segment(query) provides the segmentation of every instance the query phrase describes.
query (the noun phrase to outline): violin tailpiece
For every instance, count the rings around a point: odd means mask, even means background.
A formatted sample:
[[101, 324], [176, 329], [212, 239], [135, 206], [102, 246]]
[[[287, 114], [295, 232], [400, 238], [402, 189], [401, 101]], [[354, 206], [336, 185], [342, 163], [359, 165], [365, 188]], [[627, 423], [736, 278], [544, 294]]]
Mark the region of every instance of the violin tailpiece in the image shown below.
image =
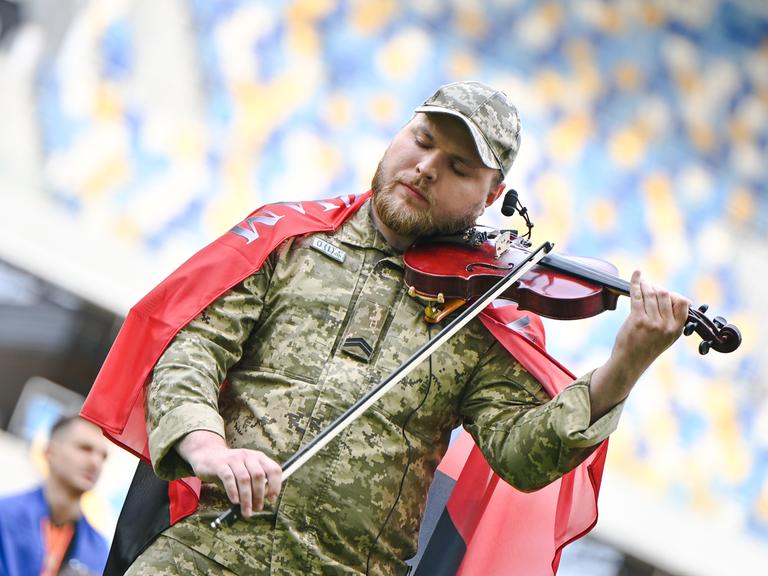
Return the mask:
[[446, 300], [444, 294], [441, 292], [434, 296], [418, 291], [414, 286], [410, 286], [408, 290], [409, 296], [421, 300], [425, 305], [424, 317], [426, 322], [433, 324], [439, 323], [446, 317], [465, 304], [466, 300], [459, 298]]
[[432, 324], [436, 324], [440, 322], [466, 303], [466, 301], [462, 299], [449, 299], [443, 305], [438, 305], [434, 302], [429, 302], [425, 308], [424, 317], [426, 322]]

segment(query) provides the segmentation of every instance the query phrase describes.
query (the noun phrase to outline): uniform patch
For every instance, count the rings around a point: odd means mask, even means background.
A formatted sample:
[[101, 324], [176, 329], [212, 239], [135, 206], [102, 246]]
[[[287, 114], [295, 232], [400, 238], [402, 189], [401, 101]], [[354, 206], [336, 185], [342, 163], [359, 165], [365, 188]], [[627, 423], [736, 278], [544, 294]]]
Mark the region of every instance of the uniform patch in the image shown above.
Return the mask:
[[342, 347], [343, 351], [351, 356], [368, 363], [373, 353], [373, 349], [369, 343], [362, 337], [348, 337], [345, 341]]
[[343, 263], [347, 255], [346, 252], [317, 236], [312, 237], [311, 246], [312, 248], [337, 261]]

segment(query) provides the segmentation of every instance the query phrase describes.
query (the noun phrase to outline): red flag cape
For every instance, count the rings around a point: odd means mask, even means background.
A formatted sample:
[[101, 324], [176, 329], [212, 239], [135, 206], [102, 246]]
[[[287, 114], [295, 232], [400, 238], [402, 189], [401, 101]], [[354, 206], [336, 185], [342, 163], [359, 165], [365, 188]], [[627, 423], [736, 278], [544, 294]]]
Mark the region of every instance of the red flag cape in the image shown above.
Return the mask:
[[[427, 514], [440, 515], [428, 541], [422, 540], [420, 547], [421, 560], [415, 576], [482, 575], [487, 576], [539, 576], [556, 574], [563, 546], [591, 531], [597, 520], [597, 499], [607, 451], [606, 440], [582, 464], [556, 481], [533, 493], [523, 493], [504, 482], [494, 473], [468, 433], [463, 432], [449, 448], [438, 469], [436, 482], [449, 480], [455, 483], [441, 513], [428, 510]], [[498, 301], [482, 313], [481, 319], [489, 330], [542, 385], [552, 397], [573, 381], [574, 376], [544, 351], [544, 329], [539, 317], [518, 310], [515, 305]]]
[[[107, 438], [149, 463], [148, 441], [144, 409], [144, 389], [155, 363], [177, 332], [224, 292], [258, 270], [270, 253], [287, 238], [312, 232], [335, 230], [365, 203], [370, 196], [369, 192], [359, 196], [345, 196], [324, 201], [274, 204], [259, 208], [227, 233], [195, 254], [131, 308], [84, 404], [81, 415], [101, 427]], [[489, 471], [488, 464], [463, 442], [454, 443], [441, 465], [442, 471], [455, 474], [457, 483], [449, 509], [468, 512], [470, 519], [461, 522], [462, 536], [467, 546], [465, 566], [477, 556], [496, 557], [500, 565], [520, 567], [504, 574], [545, 574], [524, 569], [531, 552], [543, 557], [556, 569], [561, 547], [590, 529], [596, 521], [596, 501], [605, 453], [604, 445], [590, 460], [555, 484], [533, 494], [523, 494], [508, 486]], [[572, 376], [531, 340], [507, 326], [522, 315], [514, 306], [487, 309], [480, 318], [494, 335], [553, 395], [572, 380]], [[516, 518], [506, 518], [509, 534], [523, 536], [522, 544], [510, 549], [514, 557], [504, 555], [498, 546], [489, 549], [497, 534], [487, 540], [487, 547], [480, 546], [481, 535], [501, 527], [504, 515], [494, 514], [493, 524], [483, 520], [491, 511], [490, 503], [497, 493], [504, 496], [503, 507], [516, 507], [518, 501], [534, 502], [535, 514], [527, 507], [524, 527]], [[171, 524], [197, 510], [201, 482], [194, 477], [170, 482], [168, 488]], [[485, 477], [485, 501], [473, 503], [461, 495], [479, 488], [463, 489], [480, 477]], [[543, 344], [543, 330], [538, 340]], [[532, 530], [535, 515], [536, 531]]]

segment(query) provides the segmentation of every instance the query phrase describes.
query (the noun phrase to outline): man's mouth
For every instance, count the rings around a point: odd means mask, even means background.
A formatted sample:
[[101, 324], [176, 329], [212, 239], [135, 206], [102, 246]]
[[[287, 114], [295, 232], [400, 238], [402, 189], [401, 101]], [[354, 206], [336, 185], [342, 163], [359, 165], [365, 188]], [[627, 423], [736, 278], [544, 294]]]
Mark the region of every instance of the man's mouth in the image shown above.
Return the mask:
[[426, 194], [422, 192], [419, 188], [410, 184], [400, 181], [401, 184], [405, 189], [409, 196], [411, 196], [429, 205], [430, 203], [428, 198]]
[[97, 473], [86, 472], [82, 474], [82, 478], [87, 481], [87, 482], [92, 484], [96, 482], [98, 475]]

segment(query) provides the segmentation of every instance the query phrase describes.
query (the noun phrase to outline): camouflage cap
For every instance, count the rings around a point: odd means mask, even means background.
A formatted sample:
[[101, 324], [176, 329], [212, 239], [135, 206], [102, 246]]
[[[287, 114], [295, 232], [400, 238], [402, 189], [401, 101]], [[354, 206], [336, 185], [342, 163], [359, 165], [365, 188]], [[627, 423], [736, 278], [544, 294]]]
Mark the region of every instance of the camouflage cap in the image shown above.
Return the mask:
[[498, 169], [506, 176], [517, 154], [520, 143], [520, 121], [518, 111], [503, 92], [476, 81], [466, 81], [443, 85], [414, 112], [450, 114], [463, 120], [471, 132], [483, 163], [488, 167]]

